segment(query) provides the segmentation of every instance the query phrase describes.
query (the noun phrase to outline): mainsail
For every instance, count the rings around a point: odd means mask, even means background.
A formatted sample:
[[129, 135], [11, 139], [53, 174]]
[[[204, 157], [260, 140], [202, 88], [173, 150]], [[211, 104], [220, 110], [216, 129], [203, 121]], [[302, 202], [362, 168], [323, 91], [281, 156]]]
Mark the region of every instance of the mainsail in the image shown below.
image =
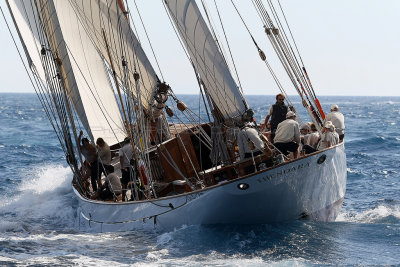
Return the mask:
[[247, 110], [247, 104], [234, 80], [224, 59], [215, 41], [194, 0], [164, 0], [169, 12], [191, 58], [192, 63], [194, 67], [212, 100], [222, 114], [225, 119], [230, 119], [239, 117]]
[[[103, 33], [103, 30], [110, 46], [110, 52], [115, 68], [114, 70], [126, 89], [131, 91], [133, 95], [140, 103], [144, 109], [149, 110], [152, 104], [154, 94], [157, 89], [158, 82], [158, 78], [150, 62], [144, 52], [138, 40], [133, 32], [125, 13], [118, 4], [118, 1], [108, 0], [87, 0], [83, 1], [65, 1], [65, 5], [70, 3], [73, 7], [76, 13], [80, 22], [90, 36], [97, 50], [103, 55], [108, 64], [111, 64], [108, 55]], [[139, 80], [135, 82], [134, 73], [139, 74]]]

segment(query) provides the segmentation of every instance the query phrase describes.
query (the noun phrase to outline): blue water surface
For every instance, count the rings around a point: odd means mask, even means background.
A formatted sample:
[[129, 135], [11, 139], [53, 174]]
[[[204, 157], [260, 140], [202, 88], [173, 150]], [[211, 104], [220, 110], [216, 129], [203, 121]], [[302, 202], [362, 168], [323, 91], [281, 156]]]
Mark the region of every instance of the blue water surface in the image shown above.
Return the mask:
[[[400, 120], [400, 97], [319, 97], [325, 112], [334, 102], [339, 105], [346, 118], [346, 134], [345, 138], [348, 170], [347, 190], [342, 210], [335, 222], [327, 223], [305, 221], [268, 225], [230, 226], [185, 226], [170, 232], [150, 232], [134, 231], [118, 233], [87, 233], [78, 231], [76, 211], [78, 203], [71, 188], [72, 175], [65, 161], [62, 150], [35, 94], [3, 94], [0, 98], [0, 265], [13, 265], [68, 266], [72, 265], [97, 266], [123, 265], [154, 266], [204, 266], [327, 265], [393, 265], [400, 264]], [[247, 96], [248, 103], [255, 111], [257, 120], [263, 119], [274, 100], [274, 96]], [[198, 111], [199, 96], [178, 96], [193, 110]], [[309, 120], [298, 97], [291, 97], [292, 103], [300, 113], [303, 122]], [[205, 117], [204, 107], [199, 112]]]

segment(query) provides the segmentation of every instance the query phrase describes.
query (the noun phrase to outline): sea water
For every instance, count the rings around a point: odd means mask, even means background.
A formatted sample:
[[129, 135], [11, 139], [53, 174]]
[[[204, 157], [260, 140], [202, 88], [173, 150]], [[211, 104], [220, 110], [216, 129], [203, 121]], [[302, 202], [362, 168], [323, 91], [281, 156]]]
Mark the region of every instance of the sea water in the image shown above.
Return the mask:
[[[0, 265], [13, 265], [68, 266], [73, 265], [96, 266], [122, 266], [126, 265], [149, 266], [254, 266], [276, 265], [280, 266], [334, 264], [391, 265], [400, 264], [400, 120], [400, 97], [320, 97], [325, 112], [334, 103], [338, 104], [346, 118], [346, 132], [345, 141], [348, 171], [347, 189], [342, 209], [336, 221], [328, 223], [305, 221], [267, 225], [231, 226], [184, 226], [169, 232], [149, 231], [136, 231], [113, 233], [87, 233], [78, 229], [76, 210], [78, 203], [71, 188], [71, 172], [67, 165], [61, 148], [36, 95], [32, 94], [0, 94]], [[274, 100], [274, 96], [247, 96], [248, 104], [253, 108], [258, 121], [264, 117]], [[193, 111], [198, 111], [199, 96], [179, 96]], [[298, 98], [291, 97], [292, 103], [300, 113], [303, 122], [309, 120]], [[201, 108], [200, 113], [205, 114]]]

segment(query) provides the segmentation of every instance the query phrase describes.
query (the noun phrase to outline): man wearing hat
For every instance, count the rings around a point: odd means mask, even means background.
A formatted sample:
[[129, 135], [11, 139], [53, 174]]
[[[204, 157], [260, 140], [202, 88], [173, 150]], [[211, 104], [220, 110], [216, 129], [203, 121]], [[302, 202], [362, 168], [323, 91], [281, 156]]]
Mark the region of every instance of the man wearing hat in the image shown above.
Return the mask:
[[264, 144], [259, 135], [259, 132], [255, 129], [251, 127], [251, 122], [246, 122], [238, 134], [238, 146], [240, 158], [241, 160], [259, 155], [263, 153], [264, 149]]
[[274, 144], [283, 154], [287, 155], [291, 152], [293, 152], [294, 158], [297, 159], [297, 153], [300, 142], [300, 134], [299, 125], [296, 120], [296, 115], [293, 111], [289, 111], [286, 115], [286, 120], [278, 124], [274, 140]]
[[335, 145], [339, 143], [339, 137], [336, 131], [335, 132], [335, 127], [332, 123], [331, 121], [327, 121], [324, 126], [322, 130], [322, 133], [320, 141], [318, 145], [317, 150], [322, 150], [330, 147]]
[[331, 107], [331, 111], [330, 113], [326, 115], [325, 122], [329, 121], [333, 122], [332, 123], [335, 127], [336, 132], [338, 133], [340, 142], [342, 142], [344, 137], [344, 131], [345, 127], [344, 120], [344, 116], [339, 110], [339, 108], [337, 104], [333, 104]]

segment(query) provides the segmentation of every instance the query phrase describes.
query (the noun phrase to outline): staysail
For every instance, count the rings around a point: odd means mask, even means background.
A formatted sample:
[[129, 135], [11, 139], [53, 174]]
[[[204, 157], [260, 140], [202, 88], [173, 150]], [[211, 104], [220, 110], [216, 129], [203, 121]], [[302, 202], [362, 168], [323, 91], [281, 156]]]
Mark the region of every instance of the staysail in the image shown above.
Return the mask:
[[41, 44], [39, 32], [36, 26], [35, 20], [38, 16], [34, 2], [35, 1], [11, 0], [7, 0], [8, 6], [11, 12], [11, 15], [15, 24], [25, 52], [30, 68], [39, 76], [42, 81], [46, 80], [44, 71], [40, 57]]
[[166, 5], [174, 23], [189, 54], [192, 62], [214, 104], [217, 106], [225, 119], [235, 118], [240, 116], [247, 110], [247, 104], [244, 98], [235, 82], [223, 57], [208, 27], [201, 14], [199, 9], [194, 0], [165, 0]]
[[[48, 42], [49, 48], [53, 53], [53, 57], [61, 63], [61, 76], [65, 83], [70, 99], [83, 126], [92, 139], [100, 137], [110, 144], [122, 141], [125, 135], [120, 111], [104, 65], [104, 60], [96, 50], [86, 32], [79, 22], [69, 1], [46, 1], [40, 0], [34, 1], [12, 0], [9, 4], [18, 29], [26, 31], [22, 36], [28, 54], [37, 69], [41, 79], [46, 79], [41, 74], [42, 66], [40, 58], [41, 54], [40, 48]], [[39, 16], [43, 24], [43, 29], [46, 33], [47, 39], [42, 35], [40, 40], [34, 37], [42, 30], [37, 22]]]

